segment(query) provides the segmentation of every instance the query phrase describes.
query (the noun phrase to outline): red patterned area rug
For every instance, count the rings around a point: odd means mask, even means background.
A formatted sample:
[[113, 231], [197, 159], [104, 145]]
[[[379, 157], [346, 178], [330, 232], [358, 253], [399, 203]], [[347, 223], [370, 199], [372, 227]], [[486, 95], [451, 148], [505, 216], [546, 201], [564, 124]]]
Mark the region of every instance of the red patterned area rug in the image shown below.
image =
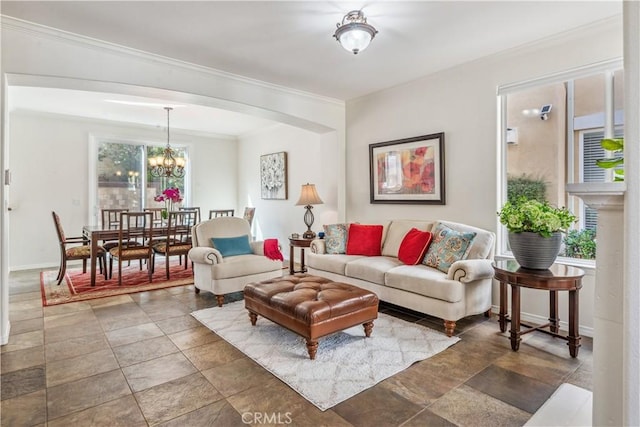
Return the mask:
[[194, 283], [193, 272], [190, 265], [187, 270], [176, 261], [171, 263], [170, 270], [170, 280], [166, 280], [164, 260], [160, 259], [156, 261], [153, 282], [149, 282], [145, 264], [141, 270], [137, 261], [132, 261], [130, 266], [123, 266], [123, 277], [122, 286], [118, 285], [117, 265], [114, 265], [113, 278], [106, 280], [97, 270], [95, 287], [90, 286], [90, 272], [82, 274], [82, 268], [68, 269], [64, 279], [58, 287], [56, 283], [57, 270], [41, 271], [41, 289], [43, 306], [48, 306], [92, 299], [159, 289], [177, 286], [189, 285]]

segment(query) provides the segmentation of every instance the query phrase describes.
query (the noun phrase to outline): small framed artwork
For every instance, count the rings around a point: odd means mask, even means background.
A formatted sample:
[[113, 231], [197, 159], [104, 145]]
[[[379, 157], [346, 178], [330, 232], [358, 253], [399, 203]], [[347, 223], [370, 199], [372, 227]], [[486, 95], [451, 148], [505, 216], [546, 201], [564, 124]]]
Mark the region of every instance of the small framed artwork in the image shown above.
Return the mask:
[[267, 154], [260, 157], [261, 194], [261, 199], [286, 200], [288, 196], [287, 167], [287, 152], [279, 152], [277, 153]]
[[445, 204], [444, 132], [421, 136], [379, 143], [369, 144], [370, 158], [370, 203], [409, 204]]

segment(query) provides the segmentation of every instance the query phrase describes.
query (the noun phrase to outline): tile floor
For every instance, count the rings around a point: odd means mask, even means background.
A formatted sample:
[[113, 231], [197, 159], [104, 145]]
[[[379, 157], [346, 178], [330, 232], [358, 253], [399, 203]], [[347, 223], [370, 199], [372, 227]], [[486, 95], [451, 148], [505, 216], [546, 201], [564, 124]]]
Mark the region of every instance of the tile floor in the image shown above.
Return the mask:
[[[189, 315], [193, 310], [215, 306], [215, 298], [205, 291], [196, 296], [192, 286], [174, 288], [42, 308], [39, 287], [39, 270], [10, 274], [10, 318], [12, 327], [9, 343], [1, 348], [1, 426], [240, 426], [244, 425], [347, 426], [516, 426], [524, 424], [562, 383], [568, 382], [590, 390], [592, 373], [592, 341], [584, 337], [578, 359], [571, 358], [565, 341], [540, 333], [525, 334], [519, 353], [511, 351], [507, 334], [501, 334], [495, 317], [474, 316], [459, 322], [457, 330], [461, 341], [438, 355], [419, 363], [325, 412], [320, 411], [275, 377], [204, 327]], [[381, 311], [443, 331], [439, 320], [385, 305]]]

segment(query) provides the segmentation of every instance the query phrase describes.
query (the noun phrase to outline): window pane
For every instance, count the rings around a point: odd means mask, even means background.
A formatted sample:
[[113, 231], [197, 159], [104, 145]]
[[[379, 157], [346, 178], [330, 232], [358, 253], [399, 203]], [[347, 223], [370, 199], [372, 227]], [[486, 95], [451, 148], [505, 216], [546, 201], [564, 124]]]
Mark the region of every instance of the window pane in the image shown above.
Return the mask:
[[98, 145], [98, 159], [97, 163], [98, 183], [98, 209], [126, 208], [132, 210], [142, 210], [142, 204], [142, 161], [143, 146], [123, 143], [101, 141]]
[[[606, 115], [614, 113], [614, 137], [623, 137], [623, 119], [624, 84], [622, 71], [613, 73], [602, 73], [561, 83], [545, 85], [508, 94], [506, 100], [506, 113], [507, 141], [506, 149], [507, 197], [511, 199], [521, 194], [528, 198], [545, 199], [556, 206], [566, 206], [575, 213], [580, 220], [564, 238], [561, 255], [580, 258], [595, 258], [597, 212], [587, 207], [577, 198], [569, 198], [565, 191], [565, 182], [603, 182], [610, 179], [610, 174], [596, 165], [596, 160], [608, 156], [599, 144], [604, 136], [606, 96], [613, 96], [615, 112], [611, 111]], [[614, 92], [607, 94], [606, 81], [613, 77]], [[543, 106], [552, 104], [551, 112], [545, 117], [542, 113]]]

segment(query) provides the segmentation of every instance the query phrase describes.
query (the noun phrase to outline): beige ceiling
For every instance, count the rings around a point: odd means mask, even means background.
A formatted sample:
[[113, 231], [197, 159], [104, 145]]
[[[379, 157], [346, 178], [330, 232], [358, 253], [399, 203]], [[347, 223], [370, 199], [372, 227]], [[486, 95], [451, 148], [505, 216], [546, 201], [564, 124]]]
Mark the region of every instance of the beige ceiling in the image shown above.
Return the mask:
[[[622, 10], [621, 1], [428, 1], [350, 2], [328, 1], [106, 1], [4, 1], [0, 2], [1, 14], [110, 42], [291, 88], [342, 100], [347, 100], [415, 79], [446, 68], [620, 15]], [[368, 49], [357, 56], [342, 49], [332, 37], [337, 22], [350, 10], [361, 8], [379, 32]]]

